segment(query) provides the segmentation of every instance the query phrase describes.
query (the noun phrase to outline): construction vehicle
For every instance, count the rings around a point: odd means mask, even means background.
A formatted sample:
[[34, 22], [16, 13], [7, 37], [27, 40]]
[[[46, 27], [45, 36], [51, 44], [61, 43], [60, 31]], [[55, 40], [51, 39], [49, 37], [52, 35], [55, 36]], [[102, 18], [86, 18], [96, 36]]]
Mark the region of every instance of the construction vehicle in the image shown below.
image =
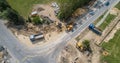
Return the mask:
[[95, 33], [99, 35], [102, 35], [102, 33], [101, 29], [100, 29], [96, 27], [95, 26], [94, 24], [90, 24], [89, 27], [90, 31], [91, 30]]
[[72, 21], [66, 25], [66, 28], [68, 32], [73, 31], [73, 23], [75, 22]]
[[77, 42], [76, 44], [76, 48], [77, 48], [81, 51], [83, 51], [83, 44], [81, 42]]
[[38, 33], [40, 34], [30, 35], [30, 40], [33, 42], [36, 40], [44, 39], [44, 37], [43, 33]]
[[67, 30], [68, 31], [72, 31], [73, 29], [73, 25], [68, 25], [66, 26]]
[[74, 21], [72, 21], [66, 25], [67, 30], [68, 32], [72, 31], [73, 33], [74, 29], [78, 28], [75, 26], [78, 24], [74, 23]]

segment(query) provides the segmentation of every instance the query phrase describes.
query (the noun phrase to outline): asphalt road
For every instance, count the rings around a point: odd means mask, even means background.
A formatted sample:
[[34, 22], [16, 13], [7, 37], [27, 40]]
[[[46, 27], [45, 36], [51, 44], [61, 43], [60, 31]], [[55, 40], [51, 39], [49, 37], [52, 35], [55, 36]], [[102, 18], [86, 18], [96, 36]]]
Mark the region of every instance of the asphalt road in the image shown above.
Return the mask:
[[[17, 59], [22, 60], [22, 59], [24, 56], [22, 50], [22, 48], [23, 50], [25, 46], [21, 44], [20, 43], [14, 36], [6, 27], [3, 23], [4, 22], [0, 21], [0, 44], [5, 46], [7, 48], [9, 53], [17, 60]], [[21, 51], [21, 52], [20, 53], [20, 51]]]
[[[57, 63], [56, 61], [56, 57], [58, 56], [60, 52], [63, 48], [69, 41], [70, 40], [78, 36], [83, 30], [89, 26], [89, 24], [93, 23], [93, 22], [107, 10], [109, 9], [119, 2], [120, 0], [110, 0], [110, 5], [107, 7], [105, 6], [95, 11], [95, 15], [92, 16], [85, 20], [84, 21], [82, 25], [78, 25], [79, 27], [75, 31], [71, 33], [67, 33], [65, 34], [60, 38], [54, 42], [51, 43], [46, 45], [47, 46], [38, 46], [40, 47], [36, 46], [35, 48], [28, 48], [23, 44], [18, 41], [11, 32], [12, 31], [9, 31], [5, 25], [4, 25], [2, 21], [0, 21], [0, 44], [4, 45], [8, 50], [8, 51], [14, 59], [16, 59], [18, 63]], [[82, 20], [80, 18], [80, 20], [78, 22]]]

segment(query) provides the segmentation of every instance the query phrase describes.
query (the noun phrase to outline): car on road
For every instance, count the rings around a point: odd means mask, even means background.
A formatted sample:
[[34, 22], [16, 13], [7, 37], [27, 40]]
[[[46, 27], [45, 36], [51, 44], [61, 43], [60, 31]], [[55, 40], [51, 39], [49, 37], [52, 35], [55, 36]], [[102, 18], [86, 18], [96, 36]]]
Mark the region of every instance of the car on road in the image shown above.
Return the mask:
[[1, 45], [0, 46], [0, 52], [4, 50], [6, 49]]
[[104, 4], [107, 6], [109, 6], [110, 5], [109, 1]]

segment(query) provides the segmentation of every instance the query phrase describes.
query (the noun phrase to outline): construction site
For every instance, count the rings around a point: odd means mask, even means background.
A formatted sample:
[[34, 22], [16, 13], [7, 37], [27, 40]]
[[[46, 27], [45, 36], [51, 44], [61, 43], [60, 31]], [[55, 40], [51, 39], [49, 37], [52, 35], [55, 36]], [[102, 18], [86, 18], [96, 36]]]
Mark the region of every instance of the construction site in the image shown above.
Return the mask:
[[117, 17], [110, 22], [112, 23], [108, 24], [108, 25], [104, 30], [100, 30], [100, 33], [98, 30], [98, 32], [94, 30], [92, 30], [90, 29], [91, 25], [92, 27], [96, 26], [93, 24], [89, 25], [89, 28], [84, 30], [76, 39], [72, 39], [66, 46], [65, 48], [64, 46], [64, 50], [60, 53], [59, 57], [58, 61], [59, 59], [59, 63], [101, 63], [101, 55], [106, 56], [108, 56], [110, 53], [103, 48], [101, 46], [103, 42], [107, 42], [115, 36], [113, 35], [117, 32], [116, 31], [120, 29], [120, 18], [119, 20], [120, 14], [120, 10], [118, 10], [118, 9], [114, 7], [114, 8], [111, 9], [109, 13], [112, 14], [117, 15]]
[[[72, 14], [72, 18], [69, 19], [68, 22], [61, 21], [57, 18], [56, 14], [58, 14], [59, 8], [58, 4], [55, 2], [53, 2], [53, 3], [45, 5], [44, 4], [42, 5], [40, 4], [34, 5], [32, 12], [31, 11], [29, 20], [32, 21], [30, 22], [27, 22], [25, 26], [20, 25], [18, 26], [17, 26], [6, 24], [20, 41], [21, 42], [24, 44], [25, 44], [29, 47], [30, 47], [43, 44], [47, 42], [52, 42], [59, 37], [63, 36], [66, 32], [69, 32], [74, 31], [73, 28], [74, 27], [78, 24], [75, 23], [77, 17], [81, 15], [82, 15], [88, 11], [88, 9], [84, 7], [83, 8], [79, 8]], [[30, 23], [34, 20], [34, 18], [35, 18], [39, 17], [41, 21], [42, 20], [45, 23], [41, 25], [36, 25], [35, 23], [33, 24], [34, 23]], [[35, 41], [33, 40], [35, 39], [30, 39], [34, 36], [36, 36], [37, 35], [41, 36], [39, 37], [38, 40]], [[34, 42], [34, 45], [33, 43], [32, 41], [31, 43], [31, 40], [34, 41]], [[39, 39], [40, 38], [42, 39], [39, 40]]]
[[[95, 12], [97, 12], [96, 8], [97, 8], [97, 5], [95, 5], [96, 7], [91, 9], [92, 8], [87, 8], [93, 5], [90, 4], [92, 4], [96, 1], [93, 1], [89, 3], [89, 6], [86, 6], [79, 8], [75, 11], [74, 12], [70, 18], [66, 20], [60, 20], [57, 16], [60, 10], [59, 4], [58, 4], [55, 2], [53, 2], [49, 4], [38, 4], [33, 6], [31, 13], [29, 13], [29, 20], [24, 26], [20, 25], [18, 26], [12, 25], [8, 25], [10, 24], [6, 23], [7, 28], [11, 30], [18, 40], [23, 44], [27, 46], [26, 49], [29, 48], [33, 48], [39, 46], [44, 46], [47, 44], [49, 44], [56, 41], [57, 43], [57, 39], [63, 37], [68, 34], [71, 34], [70, 37], [75, 30], [78, 30], [78, 24], [82, 25], [87, 19], [94, 15]], [[57, 58], [58, 63], [101, 63], [101, 56], [107, 56], [111, 53], [110, 52], [102, 47], [102, 44], [105, 42], [109, 42], [114, 36], [118, 29], [119, 31], [120, 29], [120, 9], [114, 7], [109, 10], [108, 10], [103, 14], [101, 20], [100, 17], [95, 21], [93, 23], [89, 24], [87, 28], [86, 28], [75, 38], [70, 39], [65, 46], [65, 47], [62, 48], [62, 50]], [[0, 63], [9, 63], [11, 56], [7, 53], [7, 49], [0, 47]], [[108, 2], [104, 4], [106, 5], [104, 6], [108, 6], [111, 4]], [[108, 62], [102, 61], [103, 63], [107, 63]], [[49, 50], [53, 49], [49, 47]], [[51, 44], [53, 45], [57, 44], [55, 43], [56, 44]], [[63, 40], [67, 38], [62, 39]], [[41, 24], [36, 24], [39, 23]], [[103, 6], [102, 4], [101, 6]], [[100, 8], [99, 6], [98, 8]], [[79, 27], [81, 27], [80, 25]], [[53, 48], [55, 48], [54, 46]], [[39, 50], [38, 48], [37, 50]], [[59, 45], [59, 42], [58, 43]]]

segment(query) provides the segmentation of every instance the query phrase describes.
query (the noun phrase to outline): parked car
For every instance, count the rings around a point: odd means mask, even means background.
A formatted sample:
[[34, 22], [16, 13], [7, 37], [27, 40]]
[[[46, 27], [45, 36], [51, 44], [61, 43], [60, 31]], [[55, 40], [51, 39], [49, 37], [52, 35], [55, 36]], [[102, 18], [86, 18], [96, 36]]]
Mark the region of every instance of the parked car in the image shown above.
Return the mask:
[[0, 52], [4, 50], [6, 49], [1, 45], [0, 46]]

